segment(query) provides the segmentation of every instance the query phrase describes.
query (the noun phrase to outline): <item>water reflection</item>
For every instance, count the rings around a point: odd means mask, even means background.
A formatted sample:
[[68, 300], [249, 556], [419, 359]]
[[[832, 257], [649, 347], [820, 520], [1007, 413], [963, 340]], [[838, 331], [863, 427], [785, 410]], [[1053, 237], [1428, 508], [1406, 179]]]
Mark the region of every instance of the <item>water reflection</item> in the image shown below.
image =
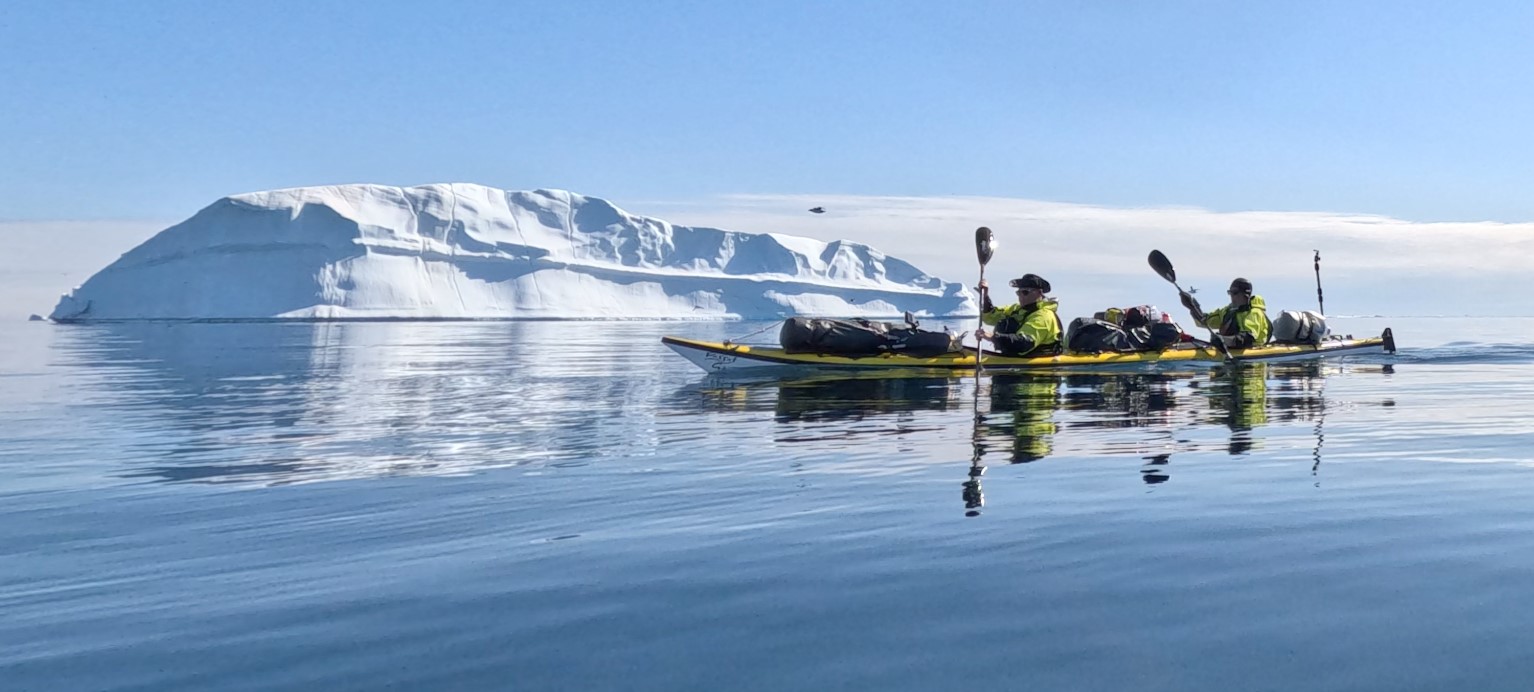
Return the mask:
[[[789, 430], [777, 437], [781, 441], [808, 442], [930, 430], [957, 440], [969, 435], [973, 452], [961, 489], [966, 513], [977, 515], [984, 504], [983, 480], [987, 463], [1026, 464], [1054, 457], [1122, 456], [1140, 460], [1136, 471], [1145, 486], [1170, 482], [1176, 457], [1190, 452], [1243, 456], [1263, 446], [1262, 427], [1312, 422], [1311, 472], [1319, 470], [1327, 408], [1326, 379], [1346, 373], [1390, 375], [1389, 365], [1343, 365], [1312, 362], [1291, 364], [1256, 364], [1199, 371], [1056, 373], [988, 373], [980, 379], [918, 374], [865, 375], [853, 374], [777, 378], [754, 381], [712, 380], [684, 389], [683, 396], [701, 402], [705, 410], [740, 412], [772, 409], [775, 421]], [[952, 414], [962, 411], [971, 423], [969, 431], [957, 429]], [[893, 425], [870, 424], [888, 418]], [[1223, 429], [1223, 436], [1205, 433]]]
[[989, 393], [989, 414], [981, 417], [980, 424], [987, 437], [1010, 440], [1010, 462], [1023, 463], [1045, 458], [1053, 451], [1053, 440], [1059, 428], [1053, 417], [1062, 404], [1062, 377], [1025, 377], [998, 375], [991, 377]]
[[980, 379], [928, 373], [775, 377], [754, 381], [701, 379], [654, 340], [658, 325], [505, 322], [501, 323], [107, 324], [54, 329], [50, 348], [72, 420], [112, 476], [171, 482], [274, 484], [405, 474], [462, 474], [493, 467], [532, 466], [533, 470], [588, 465], [595, 459], [738, 457], [747, 449], [763, 462], [859, 464], [861, 472], [955, 459], [954, 447], [969, 440], [968, 503], [979, 509], [984, 465], [1099, 456], [1135, 458], [1145, 484], [1167, 483], [1180, 454], [1211, 451], [1240, 456], [1264, 444], [1263, 429], [1295, 421], [1316, 422], [1316, 440], [1327, 405], [1325, 382], [1341, 366], [1314, 364], [1158, 373], [986, 374]]
[[[1258, 443], [1253, 432], [1258, 427], [1272, 423], [1290, 423], [1298, 421], [1315, 421], [1316, 435], [1320, 435], [1328, 402], [1324, 392], [1328, 373], [1342, 372], [1342, 366], [1311, 362], [1286, 364], [1251, 364], [1229, 369], [1215, 368], [1206, 379], [1198, 382], [1208, 403], [1209, 422], [1226, 426], [1230, 432], [1227, 450], [1232, 456], [1249, 453]], [[1387, 375], [1394, 373], [1391, 365], [1349, 366], [1348, 372], [1359, 374], [1377, 373]], [[1317, 444], [1315, 466], [1319, 467], [1319, 444]]]
[[850, 379], [810, 379], [781, 381], [777, 385], [775, 417], [778, 422], [810, 422], [832, 420], [858, 420], [886, 414], [925, 411], [946, 411], [954, 408], [954, 380], [945, 376], [925, 377]]
[[74, 414], [116, 448], [124, 476], [154, 480], [277, 484], [327, 479], [406, 474], [455, 474], [483, 468], [529, 464], [580, 464], [611, 453], [640, 454], [656, 445], [655, 431], [641, 418], [609, 415], [609, 403], [630, 401], [654, 390], [660, 350], [632, 350], [599, 359], [546, 357], [568, 325], [502, 321], [498, 323], [237, 323], [229, 324], [131, 323], [76, 326], [57, 329], [52, 346], [57, 366], [65, 369]]

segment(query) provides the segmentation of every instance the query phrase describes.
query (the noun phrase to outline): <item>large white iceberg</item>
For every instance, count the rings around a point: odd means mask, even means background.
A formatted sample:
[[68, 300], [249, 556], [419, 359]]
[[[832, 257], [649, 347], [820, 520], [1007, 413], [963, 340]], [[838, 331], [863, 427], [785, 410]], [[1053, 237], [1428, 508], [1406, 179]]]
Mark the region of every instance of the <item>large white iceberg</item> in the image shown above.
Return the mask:
[[679, 319], [776, 318], [789, 315], [888, 317], [909, 311], [919, 315], [948, 317], [976, 315], [975, 297], [960, 283], [945, 283], [902, 261], [857, 243], [683, 226], [627, 213], [604, 200], [556, 190], [506, 191], [473, 184], [440, 184], [406, 188], [362, 184], [277, 190], [226, 197], [124, 254], [60, 300], [50, 317], [59, 321], [162, 319], [481, 319], [538, 318]]

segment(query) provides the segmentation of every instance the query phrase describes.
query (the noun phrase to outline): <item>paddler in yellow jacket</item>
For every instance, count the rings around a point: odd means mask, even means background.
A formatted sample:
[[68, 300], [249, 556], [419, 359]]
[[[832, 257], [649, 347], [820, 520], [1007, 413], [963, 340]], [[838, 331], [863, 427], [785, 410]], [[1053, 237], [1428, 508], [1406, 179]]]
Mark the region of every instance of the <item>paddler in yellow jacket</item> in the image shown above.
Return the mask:
[[1058, 302], [1045, 296], [1051, 289], [1050, 283], [1038, 275], [1029, 273], [1010, 282], [1018, 298], [1018, 304], [998, 309], [990, 299], [986, 282], [982, 280], [979, 285], [981, 297], [982, 323], [995, 326], [988, 334], [983, 328], [975, 331], [976, 340], [991, 340], [1002, 355], [1018, 357], [1056, 355], [1063, 351], [1062, 344], [1063, 329], [1057, 314]]
[[[1260, 296], [1254, 295], [1252, 282], [1244, 278], [1235, 278], [1228, 289], [1230, 304], [1205, 314], [1201, 325], [1213, 329], [1228, 349], [1244, 349], [1264, 346], [1268, 342], [1271, 326], [1265, 311], [1265, 300]], [[1194, 311], [1193, 297], [1184, 292], [1180, 295], [1183, 306]]]

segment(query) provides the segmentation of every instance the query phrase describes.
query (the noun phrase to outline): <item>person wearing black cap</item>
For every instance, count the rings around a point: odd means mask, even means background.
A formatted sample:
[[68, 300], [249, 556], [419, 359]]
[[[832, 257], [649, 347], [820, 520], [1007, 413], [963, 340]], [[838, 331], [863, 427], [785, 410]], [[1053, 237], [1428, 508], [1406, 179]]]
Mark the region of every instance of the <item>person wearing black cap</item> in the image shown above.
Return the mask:
[[[1264, 346], [1268, 341], [1271, 329], [1271, 324], [1265, 312], [1265, 300], [1260, 296], [1254, 295], [1252, 282], [1244, 278], [1236, 278], [1231, 282], [1228, 292], [1230, 299], [1229, 305], [1214, 310], [1204, 315], [1202, 325], [1216, 331], [1216, 335], [1223, 341], [1227, 348], [1242, 349]], [[1182, 304], [1192, 310], [1194, 303], [1192, 297], [1186, 293], [1181, 293]]]
[[1058, 301], [1044, 297], [1051, 289], [1050, 283], [1038, 275], [1029, 273], [1010, 282], [1018, 297], [1018, 304], [1001, 308], [994, 305], [989, 297], [987, 283], [982, 280], [979, 285], [983, 324], [995, 326], [989, 333], [982, 328], [975, 332], [977, 340], [991, 340], [1003, 356], [1031, 356], [1056, 355], [1062, 352], [1062, 327], [1057, 315]]

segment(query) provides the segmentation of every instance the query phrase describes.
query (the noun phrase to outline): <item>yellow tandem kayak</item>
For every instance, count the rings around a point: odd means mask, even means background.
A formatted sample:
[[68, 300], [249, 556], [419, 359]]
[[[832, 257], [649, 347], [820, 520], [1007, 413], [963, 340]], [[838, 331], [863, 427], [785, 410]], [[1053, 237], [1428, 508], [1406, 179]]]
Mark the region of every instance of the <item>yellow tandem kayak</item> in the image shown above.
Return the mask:
[[[976, 352], [972, 349], [929, 357], [918, 357], [897, 353], [857, 356], [804, 353], [789, 353], [782, 348], [695, 340], [668, 336], [661, 342], [683, 357], [707, 371], [716, 373], [759, 372], [765, 369], [856, 370], [897, 369], [973, 370], [976, 366]], [[1159, 367], [1215, 366], [1226, 362], [1225, 356], [1211, 346], [1182, 344], [1166, 350], [1147, 352], [1067, 353], [1055, 356], [1029, 357], [1006, 357], [987, 351], [981, 359], [986, 370], [1054, 370], [1078, 368], [1125, 367], [1151, 369]], [[1395, 353], [1393, 333], [1387, 328], [1380, 336], [1360, 339], [1332, 337], [1318, 344], [1272, 344], [1257, 348], [1230, 351], [1231, 360], [1237, 362], [1279, 362], [1375, 353]]]

